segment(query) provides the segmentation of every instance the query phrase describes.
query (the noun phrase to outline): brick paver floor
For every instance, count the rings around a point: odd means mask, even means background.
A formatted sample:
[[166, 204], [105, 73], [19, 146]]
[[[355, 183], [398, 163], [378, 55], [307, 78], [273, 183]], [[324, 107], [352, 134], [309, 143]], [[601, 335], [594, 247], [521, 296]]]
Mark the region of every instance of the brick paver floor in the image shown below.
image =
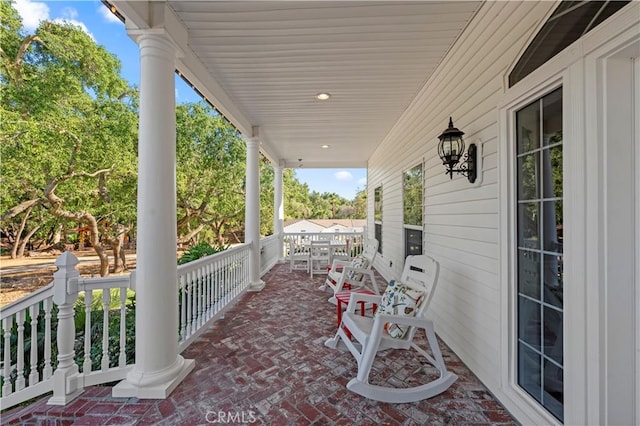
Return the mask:
[[[430, 399], [414, 403], [392, 404], [370, 400], [346, 390], [346, 384], [357, 372], [356, 362], [348, 351], [328, 349], [323, 342], [335, 334], [336, 307], [327, 302], [328, 294], [317, 289], [324, 279], [321, 275], [312, 279], [302, 271], [289, 272], [287, 264], [276, 265], [264, 278], [266, 286], [262, 292], [248, 293], [182, 354], [185, 358], [197, 360], [195, 369], [166, 400], [142, 400], [135, 398], [112, 398], [110, 387], [90, 387], [76, 400], [66, 407], [46, 406], [46, 397], [26, 407], [14, 409], [2, 415], [2, 424], [148, 425], [249, 424], [284, 425], [412, 425], [417, 424], [444, 425], [517, 424], [514, 420], [458, 358], [441, 342], [441, 348], [448, 368], [460, 377], [446, 392]], [[413, 386], [426, 376], [433, 377], [433, 371], [412, 351], [388, 351], [379, 355], [374, 364], [371, 383], [402, 387]], [[378, 275], [379, 283], [386, 282]]]

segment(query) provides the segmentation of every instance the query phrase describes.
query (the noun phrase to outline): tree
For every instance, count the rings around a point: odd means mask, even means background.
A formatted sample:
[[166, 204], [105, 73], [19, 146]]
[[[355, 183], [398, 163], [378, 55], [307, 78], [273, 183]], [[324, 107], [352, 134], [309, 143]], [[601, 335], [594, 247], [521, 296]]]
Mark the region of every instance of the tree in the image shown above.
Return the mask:
[[260, 168], [260, 235], [265, 236], [272, 235], [274, 232], [274, 182], [275, 174], [274, 169], [269, 160], [265, 157], [261, 155]]
[[244, 142], [234, 127], [205, 103], [196, 103], [179, 105], [176, 110], [177, 142], [177, 188], [178, 242], [184, 244], [197, 242], [199, 234], [204, 231], [209, 231], [217, 244], [226, 245], [225, 236], [228, 230], [236, 229], [244, 217], [245, 196], [244, 185], [246, 162], [246, 150]]
[[365, 190], [359, 190], [356, 194], [353, 203], [354, 209], [353, 218], [358, 219], [365, 219], [367, 214], [367, 196]]
[[[90, 242], [101, 261], [101, 275], [107, 275], [109, 264], [102, 241], [117, 241], [120, 234], [134, 223], [135, 209], [137, 116], [134, 91], [119, 75], [121, 63], [80, 29], [70, 24], [42, 22], [34, 35], [23, 35], [20, 18], [9, 2], [1, 1], [2, 25], [0, 76], [2, 95], [0, 133], [3, 180], [0, 184], [0, 208], [4, 228], [13, 228], [7, 222], [17, 223], [15, 241], [27, 241], [38, 228], [50, 229], [61, 221], [86, 225], [90, 230]], [[30, 217], [37, 212], [39, 222], [31, 223]]]
[[285, 220], [301, 218], [308, 218], [312, 217], [310, 193], [308, 185], [299, 182], [295, 175], [295, 171], [292, 169], [285, 169], [283, 172], [284, 212]]

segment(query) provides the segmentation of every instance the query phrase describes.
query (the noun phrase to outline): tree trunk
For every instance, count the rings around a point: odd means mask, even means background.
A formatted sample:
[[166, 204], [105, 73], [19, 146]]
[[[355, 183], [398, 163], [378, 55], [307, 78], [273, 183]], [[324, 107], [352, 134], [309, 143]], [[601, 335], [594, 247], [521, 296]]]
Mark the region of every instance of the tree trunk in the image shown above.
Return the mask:
[[62, 230], [63, 226], [62, 224], [58, 224], [53, 232], [52, 240], [52, 244], [59, 244], [62, 239]]
[[224, 241], [225, 243], [223, 232], [224, 234], [225, 220], [223, 220], [213, 227], [216, 235], [216, 239], [218, 243], [220, 246], [224, 246]]
[[113, 272], [116, 273], [123, 272], [126, 268], [126, 254], [123, 245], [125, 237], [125, 233], [121, 232], [116, 238], [111, 241], [111, 247], [113, 252], [114, 260], [114, 267]]
[[72, 219], [88, 224], [90, 229], [90, 241], [100, 261], [100, 276], [109, 276], [109, 261], [108, 256], [104, 248], [99, 241], [99, 232], [97, 220], [92, 214], [86, 211], [74, 212], [62, 209], [62, 200], [54, 193], [60, 181], [55, 180], [48, 184], [45, 190], [45, 195], [51, 206], [50, 213], [56, 216]]
[[40, 227], [41, 226], [37, 226], [29, 232], [23, 239], [18, 249], [18, 258], [22, 258], [24, 255], [25, 248], [34, 234], [35, 234]]
[[24, 215], [21, 221], [19, 228], [15, 234], [15, 239], [12, 246], [11, 259], [22, 258], [24, 253], [24, 246], [20, 251], [20, 245], [22, 232], [23, 232], [26, 225], [26, 222], [32, 210], [32, 206], [29, 206], [25, 211]]

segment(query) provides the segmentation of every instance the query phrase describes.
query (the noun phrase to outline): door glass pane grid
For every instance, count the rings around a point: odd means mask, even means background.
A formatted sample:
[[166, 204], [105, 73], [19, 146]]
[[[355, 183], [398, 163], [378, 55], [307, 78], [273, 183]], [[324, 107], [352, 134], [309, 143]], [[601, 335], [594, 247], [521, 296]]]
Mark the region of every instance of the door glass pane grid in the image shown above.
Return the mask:
[[518, 353], [518, 384], [558, 419], [563, 420], [563, 301], [562, 296], [563, 274], [562, 221], [562, 100], [561, 88], [528, 105], [516, 113], [517, 143], [516, 157], [517, 171], [517, 235]]

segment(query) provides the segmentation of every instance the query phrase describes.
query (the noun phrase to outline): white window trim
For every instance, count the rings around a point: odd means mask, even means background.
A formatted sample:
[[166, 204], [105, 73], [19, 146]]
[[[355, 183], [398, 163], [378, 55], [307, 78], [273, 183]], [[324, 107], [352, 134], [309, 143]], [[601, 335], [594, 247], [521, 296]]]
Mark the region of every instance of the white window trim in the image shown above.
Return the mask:
[[419, 226], [413, 225], [403, 224], [403, 229], [408, 229], [422, 231], [424, 232], [423, 227], [424, 226]]
[[[425, 238], [426, 234], [425, 229], [426, 220], [425, 213], [426, 210], [425, 205], [426, 195], [425, 158], [423, 157], [421, 161], [416, 163], [409, 167], [405, 168], [402, 172], [402, 212], [403, 218], [402, 231], [402, 248], [403, 252], [402, 259], [404, 266], [405, 255], [404, 251], [406, 246], [406, 236], [405, 229], [417, 230], [422, 232], [422, 253], [426, 253], [426, 243]], [[422, 166], [422, 177], [421, 188], [422, 192], [421, 213], [421, 225], [412, 225], [404, 223], [404, 173], [418, 166]]]
[[[409, 167], [405, 168], [402, 172], [402, 202], [403, 228], [417, 230], [421, 230], [424, 235], [425, 213], [425, 163], [424, 158], [421, 161], [416, 163]], [[418, 166], [422, 166], [422, 180], [421, 184], [422, 194], [421, 219], [421, 225], [412, 225], [404, 223], [404, 204], [405, 200], [404, 187], [404, 177], [405, 173]], [[424, 248], [424, 241], [423, 246]]]
[[[510, 97], [501, 106], [499, 112], [499, 129], [501, 141], [499, 153], [500, 159], [500, 228], [501, 290], [501, 322], [502, 326], [501, 341], [501, 385], [506, 397], [522, 410], [522, 414], [537, 424], [554, 424], [559, 421], [549, 413], [530, 395], [517, 384], [517, 371], [516, 356], [517, 352], [516, 301], [515, 285], [517, 272], [514, 267], [516, 263], [516, 254], [515, 250], [517, 237], [515, 230], [517, 216], [515, 200], [516, 193], [515, 128], [515, 112], [525, 106], [558, 88], [563, 86], [563, 172], [566, 180], [566, 148], [569, 144], [566, 132], [566, 96], [563, 75], [559, 73], [548, 75], [548, 79], [537, 85], [531, 85], [518, 96]], [[563, 322], [563, 333], [566, 347], [567, 323], [566, 318]], [[564, 217], [567, 217], [567, 206], [564, 200]], [[567, 193], [566, 185], [563, 192]], [[567, 286], [565, 277], [565, 290]]]
[[[604, 61], [631, 44], [640, 44], [638, 32], [640, 5], [636, 3], [630, 5], [614, 19], [603, 24], [577, 41], [506, 92], [498, 107], [500, 228], [501, 348], [501, 391], [497, 395], [522, 423], [552, 424], [558, 421], [516, 384], [515, 365], [515, 253], [515, 198], [514, 112], [559, 86], [563, 86], [563, 146], [565, 265], [564, 300], [571, 302], [564, 305], [564, 381], [565, 385], [564, 420], [566, 424], [599, 424], [607, 421], [606, 381], [601, 370], [606, 352], [600, 346], [601, 339], [592, 337], [601, 329], [602, 307], [600, 285], [603, 276], [599, 232], [603, 197], [591, 195], [602, 185], [602, 170], [601, 123], [596, 123], [602, 115], [602, 96], [597, 87]], [[636, 318], [640, 319], [640, 292], [638, 259], [640, 254], [636, 253]], [[636, 375], [640, 377], [640, 355], [636, 353]], [[636, 329], [636, 347], [640, 350], [640, 330]], [[636, 199], [636, 217], [640, 219], [640, 200]], [[640, 404], [635, 404], [636, 419], [640, 421]], [[640, 395], [640, 378], [636, 378], [636, 395]], [[640, 137], [640, 125], [636, 124], [636, 142]], [[636, 165], [640, 164], [640, 153], [635, 151]], [[635, 249], [640, 248], [640, 237], [636, 237]], [[636, 187], [635, 194], [640, 196], [640, 188]], [[640, 174], [636, 167], [636, 183]]]

